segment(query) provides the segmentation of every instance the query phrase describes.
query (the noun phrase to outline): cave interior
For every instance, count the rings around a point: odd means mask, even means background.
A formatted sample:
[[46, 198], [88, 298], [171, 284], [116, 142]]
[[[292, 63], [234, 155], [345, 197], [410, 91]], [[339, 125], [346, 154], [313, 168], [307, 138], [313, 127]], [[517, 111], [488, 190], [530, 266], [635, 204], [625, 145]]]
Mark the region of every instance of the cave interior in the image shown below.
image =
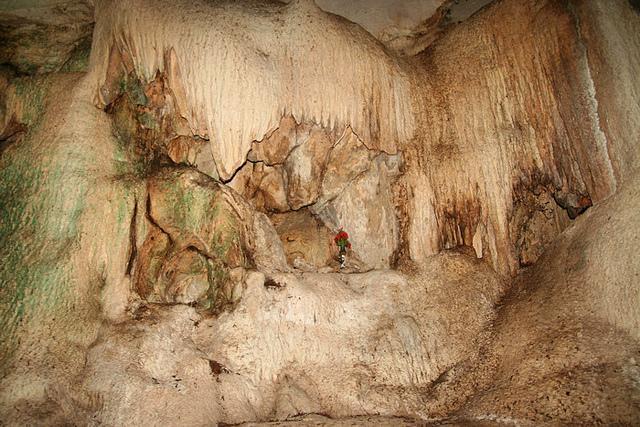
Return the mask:
[[8, 0], [0, 8], [0, 425], [284, 425], [638, 425], [640, 421], [640, 213], [640, 2], [634, 0]]

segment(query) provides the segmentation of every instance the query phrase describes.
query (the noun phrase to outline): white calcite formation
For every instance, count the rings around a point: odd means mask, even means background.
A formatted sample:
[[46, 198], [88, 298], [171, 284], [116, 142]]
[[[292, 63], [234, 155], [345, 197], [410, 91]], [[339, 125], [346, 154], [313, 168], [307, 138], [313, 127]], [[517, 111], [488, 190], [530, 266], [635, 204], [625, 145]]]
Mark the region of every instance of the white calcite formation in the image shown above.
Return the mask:
[[[248, 272], [241, 301], [235, 309], [216, 318], [204, 317], [191, 308], [183, 306], [167, 308], [139, 306], [134, 314], [134, 320], [107, 329], [90, 352], [85, 383], [88, 393], [101, 396], [106, 404], [99, 410], [101, 421], [107, 424], [163, 424], [186, 423], [190, 425], [281, 419], [302, 413], [323, 413], [335, 417], [374, 413], [390, 415], [421, 416], [425, 388], [445, 371], [474, 353], [474, 344], [494, 314], [493, 308], [504, 285], [490, 269], [460, 254], [452, 254], [432, 260], [418, 275], [409, 277], [392, 271], [378, 271], [362, 274], [274, 274], [266, 276], [259, 272]], [[442, 305], [455, 306], [456, 311], [442, 311]], [[145, 411], [140, 411], [140, 400], [146, 400]]]
[[[640, 26], [640, 16], [627, 1], [606, 2], [596, 0], [581, 3], [575, 7], [552, 2], [496, 2], [462, 25], [453, 28], [427, 50], [415, 58], [420, 65], [424, 111], [420, 123], [419, 141], [406, 153], [408, 209], [407, 241], [411, 259], [422, 260], [444, 249], [462, 245], [475, 248], [477, 255], [489, 259], [496, 270], [512, 276], [523, 265], [530, 264], [547, 243], [568, 225], [567, 214], [543, 201], [552, 199], [572, 215], [610, 196], [639, 165], [637, 124], [638, 98], [628, 99], [640, 91], [639, 81], [628, 74], [640, 66], [640, 32], [627, 29]], [[534, 228], [537, 240], [528, 236]]]
[[[639, 320], [639, 174], [640, 14], [630, 1], [501, 0], [449, 30], [419, 55], [400, 59], [357, 25], [320, 10], [313, 2], [97, 0], [90, 67], [87, 72], [26, 76], [6, 67], [0, 70], [0, 419], [6, 425], [206, 425], [282, 421], [310, 413], [353, 422], [428, 421], [635, 425], [640, 423]], [[339, 269], [333, 237], [340, 226], [351, 235], [346, 267]]]
[[407, 141], [414, 135], [409, 82], [400, 64], [360, 27], [322, 11], [311, 0], [296, 0], [286, 5], [198, 1], [185, 4], [169, 1], [97, 1], [92, 61], [98, 81], [98, 101], [108, 105], [114, 94], [106, 83], [110, 55], [120, 55], [144, 82], [152, 81], [158, 71], [166, 73], [180, 114], [186, 118], [195, 134], [208, 137], [220, 176], [227, 181], [243, 163], [253, 140], [259, 140], [276, 128], [283, 115], [290, 114], [299, 122], [309, 120], [328, 128], [352, 126], [370, 146], [395, 153], [398, 143]]

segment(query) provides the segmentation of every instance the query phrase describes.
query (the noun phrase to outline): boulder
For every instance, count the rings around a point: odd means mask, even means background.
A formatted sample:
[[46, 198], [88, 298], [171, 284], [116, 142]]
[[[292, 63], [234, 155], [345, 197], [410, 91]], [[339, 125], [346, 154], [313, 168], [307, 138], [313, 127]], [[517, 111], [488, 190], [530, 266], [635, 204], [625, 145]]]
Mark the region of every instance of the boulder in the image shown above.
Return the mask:
[[[234, 301], [235, 280], [229, 275], [234, 269], [247, 267], [256, 263], [266, 269], [287, 269], [286, 263], [277, 251], [279, 241], [270, 223], [261, 218], [255, 219], [256, 214], [251, 207], [226, 187], [193, 168], [163, 167], [148, 180], [148, 192], [145, 215], [148, 220], [148, 231], [139, 251], [134, 276], [135, 287], [139, 295], [147, 301], [164, 302], [197, 303], [202, 307], [218, 311]], [[276, 244], [269, 242], [270, 238], [276, 240]]]

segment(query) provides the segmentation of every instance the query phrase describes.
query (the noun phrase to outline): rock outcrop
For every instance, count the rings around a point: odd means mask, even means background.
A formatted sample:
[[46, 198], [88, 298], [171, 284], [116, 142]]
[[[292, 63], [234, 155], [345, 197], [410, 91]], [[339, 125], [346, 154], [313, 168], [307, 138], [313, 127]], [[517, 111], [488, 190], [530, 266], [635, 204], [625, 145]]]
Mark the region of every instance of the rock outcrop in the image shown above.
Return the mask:
[[[124, 180], [121, 175], [131, 167], [111, 133], [111, 122], [105, 113], [93, 107], [90, 96], [91, 89], [86, 78], [76, 73], [35, 78], [24, 77], [15, 81], [5, 94], [40, 99], [41, 103], [30, 102], [29, 106], [37, 109], [34, 115], [13, 115], [24, 125], [25, 131], [6, 142], [0, 161], [2, 212], [0, 230], [2, 264], [0, 268], [0, 299], [2, 356], [0, 398], [0, 411], [7, 422], [15, 424], [31, 424], [37, 419], [60, 423], [73, 418], [73, 409], [67, 405], [68, 413], [60, 407], [77, 395], [76, 403], [84, 401], [85, 394], [73, 386], [77, 374], [83, 369], [86, 350], [96, 338], [103, 319], [118, 320], [124, 315], [129, 300], [129, 279], [126, 274], [129, 244], [129, 231], [137, 184], [133, 179]], [[11, 108], [5, 108], [6, 113], [16, 112]]]
[[494, 337], [486, 345], [487, 353], [475, 370], [485, 373], [480, 380], [472, 373], [476, 385], [482, 384], [461, 412], [472, 418], [483, 417], [498, 420], [507, 418], [536, 424], [548, 422], [602, 424], [634, 424], [638, 419], [637, 407], [640, 397], [637, 381], [640, 375], [638, 333], [640, 292], [638, 288], [639, 265], [635, 260], [636, 245], [640, 237], [640, 225], [636, 214], [639, 202], [638, 176], [630, 177], [619, 193], [579, 218], [543, 256], [539, 263], [521, 276], [503, 302], [495, 323]]
[[[227, 182], [244, 162], [252, 144], [277, 128], [282, 115], [291, 114], [298, 122], [311, 121], [331, 130], [350, 124], [370, 147], [394, 153], [398, 143], [410, 139], [413, 134], [413, 118], [411, 110], [409, 81], [401, 65], [361, 28], [337, 16], [326, 14], [311, 1], [298, 0], [286, 5], [271, 2], [268, 6], [250, 2], [244, 5], [227, 3], [203, 3], [195, 7], [187, 7], [168, 1], [160, 2], [138, 1], [97, 2], [93, 59], [98, 104], [110, 104], [114, 94], [112, 88], [122, 72], [134, 72], [144, 83], [152, 80], [158, 72], [165, 73], [180, 115], [185, 117], [193, 134], [208, 138], [220, 177]], [[193, 48], [200, 49], [201, 55], [191, 55]], [[145, 26], [137, 25], [138, 20], [145, 21]], [[313, 55], [306, 54], [309, 49], [315, 50]], [[238, 22], [247, 24], [240, 29]], [[184, 27], [187, 20], [193, 24]], [[173, 31], [177, 25], [182, 31]]]
[[400, 172], [402, 158], [398, 155], [391, 156], [379, 151], [369, 149], [349, 127], [340, 135], [309, 124], [298, 124], [291, 118], [282, 118], [279, 128], [262, 141], [255, 142], [248, 156], [249, 160], [229, 184], [253, 203], [255, 207], [266, 212], [285, 214], [306, 208], [330, 230], [335, 231], [342, 227], [348, 230], [354, 245], [353, 252], [362, 262], [361, 268], [387, 268], [393, 263], [393, 256], [398, 246], [398, 221], [391, 189]]
[[[253, 420], [284, 419], [300, 413], [324, 413], [334, 417], [372, 413], [416, 416], [421, 412], [426, 388], [445, 371], [474, 353], [473, 342], [493, 317], [493, 308], [504, 285], [488, 267], [461, 254], [447, 254], [431, 260], [419, 274], [407, 277], [395, 272], [378, 271], [362, 274], [263, 274], [255, 271], [247, 274], [242, 297], [236, 309], [217, 317], [207, 317], [188, 307], [139, 306], [131, 321], [107, 329], [90, 353], [85, 378], [89, 393], [101, 396], [105, 403], [98, 416], [106, 424], [120, 424], [124, 422], [172, 424], [184, 420], [192, 424], [220, 422], [233, 423]], [[140, 412], [137, 401], [153, 396], [145, 413]], [[163, 409], [166, 401], [171, 401], [174, 410]], [[186, 395], [191, 396], [188, 409], [184, 407]], [[440, 310], [443, 304], [457, 310]]]
[[[270, 2], [117, 0], [96, 2], [93, 48], [87, 74], [63, 73], [24, 75], [66, 67], [30, 57], [37, 69], [23, 69], [0, 47], [0, 56], [11, 65], [0, 70], [0, 416], [7, 425], [69, 424], [204, 425], [313, 419], [412, 425], [414, 421], [546, 423], [638, 424], [640, 417], [640, 303], [637, 212], [640, 207], [638, 137], [640, 14], [628, 1], [500, 0], [446, 32], [415, 58], [399, 58], [358, 26], [321, 10], [310, 1]], [[340, 226], [349, 232], [351, 245], [345, 269], [338, 268], [333, 237]]]
[[[463, 245], [475, 248], [478, 256], [487, 257], [495, 268], [505, 274], [515, 274], [521, 266], [535, 261], [537, 255], [568, 223], [564, 214], [549, 202], [553, 199], [572, 216], [613, 194], [626, 175], [638, 165], [637, 139], [624, 129], [632, 128], [629, 110], [637, 107], [638, 81], [628, 73], [639, 64], [640, 41], [635, 30], [622, 37], [619, 30], [604, 29], [619, 25], [637, 28], [640, 18], [627, 1], [617, 1], [605, 7], [603, 2], [533, 2], [501, 1], [493, 4], [461, 25], [452, 29], [415, 59], [424, 72], [421, 78], [423, 98], [419, 100], [427, 113], [420, 124], [419, 142], [404, 155], [407, 160], [406, 188], [410, 213], [406, 235], [410, 257], [419, 261], [446, 248]], [[616, 93], [599, 69], [616, 70]], [[629, 54], [601, 54], [604, 44]], [[607, 35], [597, 39], [588, 35], [600, 31], [607, 31]], [[533, 229], [538, 243], [529, 237]]]

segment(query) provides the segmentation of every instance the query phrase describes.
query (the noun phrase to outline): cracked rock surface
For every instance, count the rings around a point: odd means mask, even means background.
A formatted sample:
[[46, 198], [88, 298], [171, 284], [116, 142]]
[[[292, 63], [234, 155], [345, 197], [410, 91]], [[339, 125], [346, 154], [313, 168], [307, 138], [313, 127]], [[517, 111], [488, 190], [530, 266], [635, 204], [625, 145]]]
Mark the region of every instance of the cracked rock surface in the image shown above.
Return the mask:
[[[17, 0], [0, 7], [0, 29], [15, 14], [27, 27], [10, 26], [0, 42], [0, 132], [0, 417], [2, 425], [347, 425], [640, 424], [640, 271], [638, 262], [640, 190], [639, 124], [640, 14], [634, 1], [499, 0], [437, 37], [422, 33], [431, 46], [414, 56], [399, 57], [357, 25], [325, 12], [308, 0], [286, 3], [266, 1], [98, 0], [90, 3], [45, 1], [49, 8], [26, 11], [39, 1]], [[345, 268], [339, 269], [334, 235], [340, 226], [351, 235]], [[52, 47], [38, 52], [21, 31], [38, 21], [31, 34]], [[95, 18], [90, 61], [85, 37]], [[46, 24], [42, 10], [54, 10]], [[447, 19], [440, 8], [435, 20]]]

